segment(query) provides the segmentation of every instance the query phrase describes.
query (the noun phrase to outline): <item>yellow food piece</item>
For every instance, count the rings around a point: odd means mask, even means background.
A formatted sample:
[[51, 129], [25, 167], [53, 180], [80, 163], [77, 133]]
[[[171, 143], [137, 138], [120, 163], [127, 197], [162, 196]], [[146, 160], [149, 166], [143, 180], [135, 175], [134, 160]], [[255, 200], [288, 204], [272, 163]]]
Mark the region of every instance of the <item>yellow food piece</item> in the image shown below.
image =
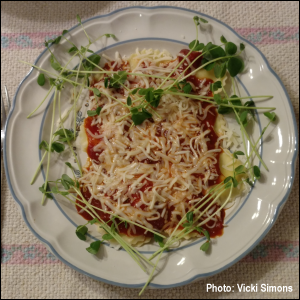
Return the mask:
[[215, 133], [219, 136], [221, 136], [225, 133], [224, 132], [222, 128], [222, 126], [225, 126], [226, 128], [226, 121], [223, 115], [219, 114], [218, 114], [214, 125], [214, 129]]
[[84, 123], [82, 123], [82, 126], [81, 124], [80, 129], [78, 137], [79, 139], [79, 143], [82, 149], [82, 151], [87, 152], [88, 143], [88, 139], [86, 133], [84, 125]]
[[[233, 171], [233, 167], [234, 169], [241, 165], [242, 165], [242, 163], [239, 159], [235, 159], [234, 162], [234, 168], [233, 165], [233, 156], [229, 151], [225, 151], [220, 154], [219, 159], [219, 165], [222, 175], [224, 175], [224, 179], [229, 176], [233, 176], [234, 175]], [[234, 199], [242, 194], [244, 187], [243, 185], [239, 184], [238, 188], [233, 188], [232, 193], [231, 200], [229, 201], [233, 201]], [[230, 192], [230, 189], [228, 189], [220, 196], [219, 200], [220, 202], [224, 202], [227, 198]], [[236, 180], [240, 182], [243, 178], [247, 177], [243, 174], [241, 174], [236, 176]], [[230, 170], [227, 169], [230, 168]]]
[[[226, 82], [227, 78], [227, 73], [221, 78], [216, 78], [214, 74], [214, 70], [207, 71], [208, 70], [204, 69], [205, 68], [201, 69], [195, 73], [195, 76], [200, 79], [204, 79], [205, 78], [213, 80], [214, 82], [219, 81], [221, 81], [223, 86], [225, 87]], [[222, 88], [221, 88], [214, 92], [214, 94], [220, 93], [222, 90]]]

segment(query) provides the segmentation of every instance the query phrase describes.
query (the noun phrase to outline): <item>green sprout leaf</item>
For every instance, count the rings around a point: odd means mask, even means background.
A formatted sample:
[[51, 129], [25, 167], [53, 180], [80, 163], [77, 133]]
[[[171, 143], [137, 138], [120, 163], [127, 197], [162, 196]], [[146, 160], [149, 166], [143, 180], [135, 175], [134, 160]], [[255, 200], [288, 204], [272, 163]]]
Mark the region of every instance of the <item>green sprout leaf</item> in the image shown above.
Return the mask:
[[79, 15], [77, 13], [76, 19], [77, 17], [78, 22], [81, 23], [81, 19]]
[[209, 60], [218, 58], [226, 56], [226, 54], [223, 48], [219, 46], [212, 44], [207, 44], [205, 48], [204, 47], [205, 55], [204, 53], [203, 57]]
[[228, 64], [227, 67], [231, 77], [235, 77], [237, 74], [241, 72], [243, 68], [243, 64], [242, 60], [236, 57], [232, 57], [228, 60]]
[[101, 241], [99, 240], [96, 241], [91, 243], [90, 245], [91, 246], [85, 249], [89, 252], [89, 253], [94, 254], [94, 255], [98, 253], [101, 243]]
[[75, 184], [74, 182], [67, 174], [63, 174], [62, 176], [62, 180], [63, 180], [69, 184], [70, 186], [74, 186]]
[[100, 106], [98, 107], [97, 107], [96, 111], [97, 115], [99, 115], [102, 109], [102, 107]]
[[[255, 105], [254, 101], [250, 100], [252, 101], [247, 101], [244, 105], [244, 106], [249, 107], [255, 107]], [[248, 112], [254, 119], [254, 110], [252, 109], [250, 109], [249, 108]], [[242, 105], [241, 103], [240, 105]]]
[[86, 234], [88, 230], [89, 229], [85, 226], [80, 225], [80, 226], [77, 227], [76, 232], [75, 232], [77, 236], [80, 240], [84, 240], [85, 242], [86, 238]]
[[227, 43], [227, 42], [226, 38], [222, 35], [220, 38], [221, 43], [225, 43], [223, 44]]
[[202, 18], [199, 18], [199, 22], [200, 21], [203, 23], [208, 23], [208, 21]]
[[237, 159], [238, 159], [238, 155], [245, 155], [244, 152], [240, 151], [235, 151], [233, 154], [233, 156]]
[[203, 232], [208, 241], [210, 241], [210, 235], [208, 231], [207, 230], [203, 230]]
[[226, 71], [226, 63], [221, 63], [223, 64], [216, 64], [214, 68], [214, 73], [217, 78], [221, 78], [225, 75]]
[[242, 52], [245, 48], [245, 45], [242, 43], [240, 43], [240, 49]]
[[133, 114], [137, 114], [138, 113], [138, 109], [134, 107], [135, 108], [130, 109], [131, 113]]
[[94, 116], [99, 115], [102, 109], [102, 107], [100, 106], [95, 109], [97, 110], [89, 110], [87, 111], [87, 115], [91, 117]]
[[130, 106], [132, 105], [132, 101], [130, 96], [128, 96], [127, 99], [127, 105]]
[[247, 125], [247, 122], [248, 110], [243, 111], [240, 115], [240, 119], [241, 123], [245, 126]]
[[135, 95], [136, 94], [139, 89], [140, 88], [136, 88], [130, 92], [132, 93], [130, 94]]
[[50, 59], [50, 63], [52, 68], [57, 71], [61, 70], [61, 65], [55, 60], [53, 55], [51, 55]]
[[189, 49], [193, 50], [198, 44], [199, 46], [199, 41], [197, 40], [193, 40], [189, 45]]
[[222, 85], [221, 81], [216, 81], [216, 82], [210, 85], [210, 90], [213, 92], [217, 91], [218, 89], [222, 87]]
[[254, 166], [253, 168], [254, 176], [258, 179], [260, 179], [261, 175], [261, 174], [260, 170], [258, 166]]
[[233, 43], [232, 42], [228, 42], [225, 46], [225, 50], [228, 55], [233, 55], [235, 54], [237, 50], [237, 46]]
[[98, 220], [99, 219], [95, 218], [91, 220], [90, 219], [89, 224], [91, 224], [92, 225], [98, 222]]
[[101, 96], [100, 92], [97, 88], [93, 88], [93, 92], [95, 96], [100, 97]]
[[191, 211], [186, 214], [186, 218], [189, 223], [193, 223], [193, 211]]
[[105, 34], [106, 37], [111, 37], [115, 39], [116, 39], [116, 36], [113, 34]]
[[199, 21], [199, 17], [198, 16], [194, 16], [193, 19], [197, 26], [198, 25], [200, 24]]
[[[65, 142], [69, 140], [70, 142], [73, 138], [74, 140], [74, 136], [73, 132], [67, 129], [64, 130], [62, 129], [59, 130], [54, 133], [54, 136], [58, 136], [60, 137], [59, 140], [61, 142]], [[66, 132], [66, 137], [65, 135]]]
[[43, 86], [45, 83], [45, 75], [41, 73], [41, 75], [40, 73], [37, 79], [37, 83], [41, 86]]
[[45, 182], [40, 188], [39, 186], [39, 190], [44, 194], [45, 194], [46, 197], [50, 199], [53, 199], [52, 195], [47, 192], [50, 192], [50, 188], [48, 182], [47, 185], [47, 189], [45, 189]]
[[135, 125], [139, 125], [143, 123], [146, 119], [148, 119], [152, 117], [152, 114], [147, 111], [147, 110], [143, 108], [142, 111], [143, 112], [136, 112], [135, 109], [133, 113], [133, 108], [131, 111], [132, 115], [132, 119]]
[[64, 151], [65, 149], [65, 148], [64, 144], [58, 142], [54, 142], [51, 144], [52, 150], [53, 150], [58, 153], [60, 153]]
[[109, 78], [107, 76], [104, 80], [104, 85], [106, 89], [108, 86], [108, 82]]
[[206, 46], [202, 43], [199, 43], [194, 49], [194, 51], [199, 51], [203, 50], [204, 46]]
[[109, 240], [113, 239], [113, 236], [111, 234], [107, 233], [108, 234], [104, 234], [102, 237], [103, 240]]
[[206, 241], [205, 243], [201, 245], [200, 250], [204, 251], [204, 252], [208, 251], [210, 245], [209, 241]]
[[178, 89], [176, 87], [172, 87], [168, 89], [168, 91], [173, 92], [178, 92]]
[[54, 44], [58, 44], [60, 42], [61, 38], [61, 36], [58, 36], [53, 42]]
[[49, 151], [49, 146], [47, 142], [43, 140], [39, 145], [39, 149], [42, 150], [43, 149], [47, 151]]
[[228, 183], [228, 182], [232, 181], [233, 177], [231, 176], [229, 176], [224, 179], [224, 184]]
[[79, 51], [77, 47], [76, 46], [72, 46], [68, 51], [68, 53], [70, 53], [74, 52]]
[[72, 165], [68, 162], [65, 162], [65, 163], [69, 168], [73, 170], [73, 169]]
[[164, 239], [162, 237], [155, 234], [154, 235], [154, 239], [156, 243], [157, 241], [160, 247], [164, 247], [164, 245], [165, 245], [163, 241]]
[[232, 178], [233, 186], [236, 188], [238, 185], [239, 184], [236, 178]]
[[217, 64], [214, 62], [212, 63], [211, 63], [205, 66], [204, 68], [208, 71], [212, 70], [215, 66]]
[[265, 112], [264, 114], [271, 122], [272, 120], [272, 122], [276, 120], [276, 114], [274, 112], [270, 113], [271, 112]]
[[216, 103], [219, 105], [222, 103], [222, 99], [220, 95], [221, 94], [215, 94], [213, 97]]
[[186, 94], [190, 94], [191, 90], [192, 92], [192, 87], [190, 83], [186, 83], [188, 84], [185, 84], [183, 88], [183, 92]]
[[121, 87], [119, 86], [125, 82], [127, 78], [127, 72], [125, 71], [120, 71], [117, 73], [113, 74], [113, 75], [110, 79], [110, 83], [109, 87], [117, 89]]
[[245, 183], [248, 183], [252, 188], [254, 185], [255, 184], [251, 181], [250, 180], [248, 177], [245, 181], [247, 182]]
[[245, 173], [245, 170], [243, 165], [241, 165], [235, 168], [235, 172], [238, 176], [238, 174], [242, 174]]
[[[223, 105], [219, 106], [218, 111], [219, 114], [228, 114], [232, 112], [232, 108], [223, 106], [221, 106]], [[226, 104], [228, 104], [228, 102], [226, 101], [223, 102]]]

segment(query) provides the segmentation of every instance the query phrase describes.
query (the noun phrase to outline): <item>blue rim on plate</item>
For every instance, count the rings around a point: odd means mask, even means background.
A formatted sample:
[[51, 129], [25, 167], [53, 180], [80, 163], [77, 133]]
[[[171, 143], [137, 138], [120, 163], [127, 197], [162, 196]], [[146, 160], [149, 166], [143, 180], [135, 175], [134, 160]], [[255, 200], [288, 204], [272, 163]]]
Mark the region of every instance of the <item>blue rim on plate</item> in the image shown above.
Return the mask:
[[[82, 23], [88, 22], [94, 19], [97, 19], [113, 15], [121, 11], [137, 8], [140, 9], [175, 9], [185, 11], [211, 19], [221, 24], [227, 28], [232, 32], [240, 39], [248, 43], [261, 55], [269, 70], [275, 77], [282, 88], [288, 101], [292, 117], [295, 134], [295, 149], [291, 165], [291, 176], [290, 187], [293, 184], [295, 175], [295, 164], [298, 152], [298, 133], [296, 120], [291, 101], [285, 87], [276, 73], [270, 66], [266, 58], [263, 54], [257, 47], [234, 31], [231, 27], [215, 18], [205, 14], [196, 11], [178, 7], [168, 6], [142, 7], [144, 6], [132, 6], [113, 11], [111, 13], [91, 18], [84, 21]], [[143, 287], [145, 283], [137, 284], [124, 284], [108, 280], [95, 276], [84, 271], [71, 264], [58, 254], [54, 247], [46, 240], [39, 235], [31, 226], [27, 219], [24, 208], [22, 204], [15, 194], [10, 181], [7, 164], [6, 140], [7, 134], [7, 129], [11, 115], [15, 107], [16, 99], [21, 86], [29, 76], [33, 70], [33, 67], [19, 85], [13, 100], [12, 108], [9, 114], [5, 127], [5, 135], [3, 155], [5, 171], [10, 191], [15, 200], [19, 204], [22, 214], [22, 216], [26, 224], [36, 237], [47, 246], [55, 256], [67, 265], [77, 271], [94, 279], [110, 284], [122, 287], [135, 288]], [[187, 280], [175, 284], [165, 285], [150, 283], [149, 286], [155, 288], [171, 288], [185, 285], [203, 277], [212, 276], [223, 271], [236, 263], [250, 252], [266, 235], [272, 227], [278, 216], [281, 209], [287, 200], [291, 191], [291, 187], [287, 191], [283, 198], [276, 208], [272, 219], [269, 225], [256, 241], [245, 251], [233, 261], [215, 271], [201, 274], [199, 274]], [[39, 60], [47, 50], [44, 50], [38, 57], [35, 62], [36, 65]], [[76, 25], [69, 30], [72, 30], [80, 25]]]

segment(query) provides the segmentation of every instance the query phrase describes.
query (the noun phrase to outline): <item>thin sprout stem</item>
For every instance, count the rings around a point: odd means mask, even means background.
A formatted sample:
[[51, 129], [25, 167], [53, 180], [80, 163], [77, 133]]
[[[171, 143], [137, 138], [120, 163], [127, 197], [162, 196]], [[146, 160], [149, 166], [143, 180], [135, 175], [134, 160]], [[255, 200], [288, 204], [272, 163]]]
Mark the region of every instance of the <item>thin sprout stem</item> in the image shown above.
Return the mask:
[[30, 183], [32, 185], [34, 182], [37, 176], [37, 174], [38, 174], [44, 159], [45, 159], [46, 155], [47, 155], [47, 151], [45, 151], [39, 164], [33, 177]]
[[236, 94], [235, 84], [234, 79], [235, 81], [234, 77], [231, 77], [232, 84], [233, 88], [233, 92], [235, 96]]
[[89, 42], [88, 47], [91, 45], [91, 41], [90, 38], [86, 32], [84, 27], [82, 23], [80, 22], [81, 27], [82, 27], [85, 34]]
[[[164, 93], [167, 94], [183, 96], [193, 99], [198, 100], [209, 103], [217, 105], [216, 104], [216, 102], [208, 100], [203, 99], [202, 96], [197, 96], [189, 94], [180, 93], [167, 91]], [[252, 109], [254, 110], [259, 109], [263, 109], [274, 110], [277, 108], [275, 107], [257, 107], [239, 106], [235, 105], [225, 104], [222, 103], [221, 106], [228, 107], [232, 107], [240, 109], [244, 108], [245, 109]], [[239, 98], [234, 98], [234, 100], [238, 99]], [[240, 97], [239, 99], [241, 99]]]
[[53, 87], [52, 85], [45, 97], [37, 107], [27, 116], [27, 119], [31, 117], [39, 108], [44, 102], [47, 98], [51, 92], [53, 88]]
[[153, 275], [157, 267], [158, 263], [160, 260], [161, 256], [163, 252], [161, 252], [155, 264], [155, 266], [154, 266], [150, 275], [142, 290], [140, 291], [139, 296], [141, 296], [148, 285], [152, 279], [153, 277]]
[[[47, 168], [45, 181], [44, 186], [44, 190], [47, 191], [47, 184], [49, 171], [50, 165], [51, 152], [52, 144], [52, 139], [54, 123], [55, 110], [56, 102], [57, 93], [57, 89], [56, 88], [53, 103], [52, 121], [50, 135], [49, 146], [48, 155]], [[44, 205], [44, 203], [46, 195], [47, 194], [43, 193], [42, 201], [41, 204]]]
[[259, 159], [262, 164], [267, 171], [269, 171], [269, 170], [265, 163], [257, 151], [254, 147], [254, 146], [251, 140], [242, 123], [241, 122], [240, 118], [234, 106], [232, 106], [238, 120], [240, 125], [240, 127], [244, 133], [246, 137], [250, 144], [251, 148], [252, 149], [253, 149], [256, 155]]
[[[79, 73], [86, 74], [116, 74], [120, 71], [107, 71], [95, 64], [91, 61], [89, 62], [93, 63], [96, 67], [97, 66], [102, 70], [100, 71], [86, 71], [80, 70]], [[128, 72], [128, 75], [138, 76], [145, 77], [149, 77], [161, 79], [165, 79], [168, 77], [163, 76], [159, 76], [148, 74], [140, 73], [136, 73]], [[72, 70], [68, 69], [67, 72], [71, 72], [75, 73], [76, 71], [77, 70]], [[175, 79], [169, 78], [170, 80], [174, 80]]]
[[[77, 85], [75, 85], [74, 86], [74, 93], [73, 91], [74, 95], [74, 139], [75, 141], [76, 127], [76, 106], [78, 99], [82, 92], [83, 87], [81, 87], [81, 89], [78, 95], [78, 97], [76, 97], [77, 87]], [[80, 61], [76, 75], [76, 79], [75, 80], [76, 84], [77, 84], [78, 80], [79, 70], [81, 67], [82, 62], [82, 58], [80, 58]]]
[[[74, 152], [73, 148], [68, 138], [67, 139], [67, 134], [64, 127], [61, 116], [61, 110], [60, 101], [61, 97], [61, 93], [59, 90], [58, 103], [59, 101], [58, 108], [59, 106], [59, 111], [60, 121], [62, 125], [61, 125], [64, 132], [65, 136], [67, 140], [68, 145], [73, 155], [79, 169], [81, 177], [82, 175], [82, 169], [78, 159]], [[74, 140], [75, 138], [75, 131], [74, 133]], [[73, 174], [74, 176], [74, 173]]]
[[118, 122], [126, 118], [132, 114], [130, 113], [127, 114], [120, 118], [115, 121], [116, 122]]
[[[269, 121], [269, 123], [267, 125], [263, 130], [260, 136], [256, 142], [254, 146], [255, 150], [257, 146], [262, 137], [266, 130], [272, 122], [273, 121]], [[252, 148], [250, 155], [249, 156], [251, 157], [254, 151]], [[248, 158], [246, 162], [247, 164], [248, 162]]]

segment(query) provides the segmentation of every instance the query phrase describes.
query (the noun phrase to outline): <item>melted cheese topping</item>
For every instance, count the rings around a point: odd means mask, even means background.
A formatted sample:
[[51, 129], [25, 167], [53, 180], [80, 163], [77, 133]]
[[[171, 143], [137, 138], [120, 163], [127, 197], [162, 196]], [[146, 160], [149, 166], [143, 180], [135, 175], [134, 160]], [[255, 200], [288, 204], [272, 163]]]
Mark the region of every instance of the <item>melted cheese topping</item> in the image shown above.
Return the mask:
[[[88, 160], [84, 170], [84, 174], [80, 181], [81, 185], [91, 193], [90, 203], [93, 198], [100, 201], [102, 209], [110, 211], [126, 219], [131, 220], [151, 229], [156, 229], [155, 221], [163, 222], [160, 229], [167, 233], [172, 230], [201, 193], [205, 193], [213, 181], [217, 183], [220, 174], [218, 169], [226, 176], [231, 173], [225, 165], [228, 164], [219, 143], [230, 140], [224, 117], [218, 115], [213, 105], [205, 105], [201, 102], [186, 97], [170, 95], [163, 95], [158, 106], [155, 110], [157, 114], [148, 108], [153, 115], [153, 120], [147, 120], [140, 126], [132, 126], [132, 120], [128, 117], [121, 119], [129, 112], [128, 108], [115, 101], [112, 97], [116, 98], [122, 103], [126, 104], [128, 93], [126, 89], [105, 89], [103, 79], [93, 85], [101, 91], [101, 97], [90, 96], [90, 107], [95, 108], [101, 105], [102, 110], [99, 116], [94, 116], [91, 125], [98, 130], [94, 133], [88, 128], [81, 127], [80, 136], [82, 143], [83, 151], [87, 150], [89, 138], [95, 141], [93, 148], [97, 159]], [[110, 70], [123, 69], [129, 72], [167, 76], [179, 62], [168, 51], [138, 50], [127, 60], [118, 56], [107, 64]], [[124, 84], [128, 89], [153, 87], [158, 89], [164, 79], [129, 75]], [[150, 240], [146, 236], [135, 239], [129, 236], [136, 234], [136, 228], [128, 223], [128, 242], [139, 245]], [[207, 70], [202, 70], [195, 75], [200, 79], [213, 77]], [[212, 148], [210, 145], [211, 135], [214, 131], [218, 134], [219, 140]], [[208, 92], [207, 86], [201, 86], [197, 88], [197, 94], [203, 95]], [[216, 124], [211, 124], [207, 121], [210, 114], [215, 115]], [[167, 79], [162, 88], [169, 86], [173, 81]], [[137, 95], [131, 96], [133, 101], [141, 96]]]

